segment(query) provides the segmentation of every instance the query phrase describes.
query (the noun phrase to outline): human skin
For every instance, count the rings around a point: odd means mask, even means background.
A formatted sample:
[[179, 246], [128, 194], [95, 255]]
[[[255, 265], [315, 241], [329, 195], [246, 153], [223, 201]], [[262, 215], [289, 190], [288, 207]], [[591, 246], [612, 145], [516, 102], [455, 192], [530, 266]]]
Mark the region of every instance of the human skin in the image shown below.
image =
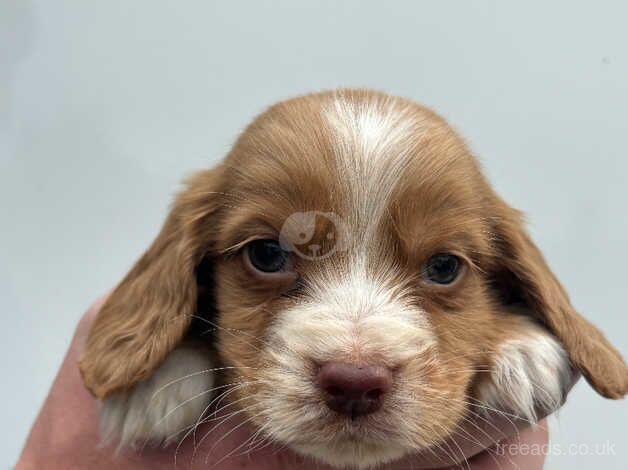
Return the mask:
[[[97, 403], [85, 388], [80, 377], [77, 364], [92, 320], [104, 302], [106, 297], [94, 303], [80, 321], [71, 344], [46, 400], [32, 428], [20, 458], [16, 465], [16, 470], [47, 469], [133, 469], [170, 470], [174, 468], [229, 470], [241, 469], [270, 470], [290, 470], [315, 468], [323, 470], [324, 466], [297, 455], [284, 447], [273, 445], [261, 446], [248, 452], [252, 431], [241, 421], [219, 421], [217, 426], [200, 427], [195, 436], [190, 435], [179, 445], [161, 449], [144, 449], [140, 452], [116, 451], [99, 445]], [[475, 423], [465, 431], [465, 442], [453, 443], [444, 446], [443, 454], [458, 455], [462, 461], [460, 468], [476, 470], [542, 469], [544, 455], [497, 454], [490, 450], [480, 451], [480, 447], [492, 449], [498, 439], [503, 449], [519, 444], [540, 447], [548, 443], [548, 434], [545, 420], [531, 428], [520, 423], [516, 430], [510, 421], [495, 417], [491, 424]], [[432, 465], [443, 468], [443, 457], [430, 453], [414, 456], [386, 466], [381, 470], [425, 469]], [[208, 438], [197, 444], [206, 433]], [[461, 447], [467, 461], [459, 453]]]

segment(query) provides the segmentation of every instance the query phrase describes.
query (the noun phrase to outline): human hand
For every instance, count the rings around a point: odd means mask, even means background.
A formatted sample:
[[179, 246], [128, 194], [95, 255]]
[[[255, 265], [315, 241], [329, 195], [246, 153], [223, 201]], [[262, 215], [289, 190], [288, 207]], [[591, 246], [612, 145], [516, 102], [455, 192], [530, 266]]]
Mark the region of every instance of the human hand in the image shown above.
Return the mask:
[[[104, 302], [104, 297], [93, 305], [80, 322], [66, 356], [45, 402], [33, 426], [15, 470], [48, 469], [146, 469], [157, 470], [174, 468], [227, 470], [242, 469], [268, 470], [325, 469], [322, 465], [297, 455], [285, 448], [278, 448], [273, 445], [255, 446], [252, 439], [254, 432], [243, 421], [227, 420], [216, 426], [201, 426], [195, 435], [183, 440], [180, 445], [161, 449], [144, 449], [140, 452], [122, 451], [118, 453], [99, 444], [98, 418], [96, 402], [83, 386], [77, 364], [92, 320]], [[545, 420], [533, 428], [525, 428], [523, 423], [514, 424], [510, 419], [496, 416], [489, 423], [485, 420], [471, 423], [464, 432], [464, 438], [444, 444], [441, 451], [411, 456], [385, 467], [381, 470], [423, 469], [447, 466], [452, 459], [462, 462], [458, 467], [476, 470], [542, 469], [544, 455], [531, 455], [499, 453], [494, 452], [494, 444], [499, 439], [501, 450], [519, 444], [542, 446], [548, 442], [548, 434]]]

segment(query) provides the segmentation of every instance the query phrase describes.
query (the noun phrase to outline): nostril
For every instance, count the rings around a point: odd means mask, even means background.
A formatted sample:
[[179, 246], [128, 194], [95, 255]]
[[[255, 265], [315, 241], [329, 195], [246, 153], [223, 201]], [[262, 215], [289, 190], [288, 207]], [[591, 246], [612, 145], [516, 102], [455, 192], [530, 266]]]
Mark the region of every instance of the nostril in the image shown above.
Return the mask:
[[365, 397], [366, 398], [370, 400], [377, 400], [381, 398], [385, 391], [380, 388], [376, 388], [370, 390], [366, 392]]

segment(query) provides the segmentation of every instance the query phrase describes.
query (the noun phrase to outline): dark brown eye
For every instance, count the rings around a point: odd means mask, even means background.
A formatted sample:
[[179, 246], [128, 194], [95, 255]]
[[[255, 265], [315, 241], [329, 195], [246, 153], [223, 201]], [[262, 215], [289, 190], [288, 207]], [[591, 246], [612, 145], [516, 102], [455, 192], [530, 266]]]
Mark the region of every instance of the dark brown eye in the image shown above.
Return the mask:
[[249, 243], [246, 249], [246, 254], [253, 268], [263, 273], [276, 273], [288, 270], [289, 256], [287, 252], [282, 249], [278, 241], [270, 239], [255, 240]]
[[428, 260], [425, 266], [424, 273], [424, 278], [433, 283], [444, 285], [450, 284], [456, 280], [459, 274], [461, 265], [460, 259], [457, 256], [448, 254], [437, 254]]

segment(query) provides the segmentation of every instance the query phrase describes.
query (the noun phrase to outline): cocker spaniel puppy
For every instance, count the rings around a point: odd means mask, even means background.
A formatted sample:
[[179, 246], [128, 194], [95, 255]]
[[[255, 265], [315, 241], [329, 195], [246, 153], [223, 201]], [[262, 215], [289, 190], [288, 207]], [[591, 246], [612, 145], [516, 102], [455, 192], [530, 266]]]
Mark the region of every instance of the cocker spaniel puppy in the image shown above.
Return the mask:
[[524, 229], [520, 213], [505, 203], [490, 187], [464, 143], [437, 114], [411, 101], [368, 90], [341, 90], [308, 95], [278, 103], [257, 117], [243, 132], [222, 164], [192, 176], [177, 198], [159, 235], [109, 298], [93, 324], [80, 365], [86, 386], [101, 403], [103, 437], [129, 447], [147, 441], [160, 444], [180, 439], [212, 413], [212, 404], [225, 399], [268, 439], [334, 466], [369, 467], [438, 445], [453, 434], [469, 416], [490, 409], [531, 421], [560, 408], [575, 377], [580, 373], [600, 395], [618, 400], [628, 391], [628, 369], [621, 356], [595, 327], [574, 310], [565, 291]]

